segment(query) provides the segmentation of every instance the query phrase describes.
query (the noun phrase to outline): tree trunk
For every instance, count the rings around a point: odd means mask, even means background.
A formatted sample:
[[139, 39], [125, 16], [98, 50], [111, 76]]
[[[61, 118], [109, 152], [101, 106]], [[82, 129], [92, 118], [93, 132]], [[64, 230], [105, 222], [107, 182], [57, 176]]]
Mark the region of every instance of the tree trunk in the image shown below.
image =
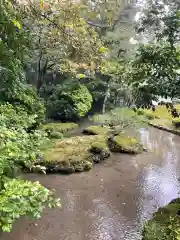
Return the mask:
[[108, 98], [108, 97], [110, 90], [110, 81], [108, 81], [107, 87], [104, 98], [102, 110], [102, 114], [104, 114], [106, 110], [106, 105]]
[[38, 63], [38, 68], [37, 79], [36, 88], [38, 92], [39, 92], [41, 85], [41, 65], [42, 53], [40, 50], [40, 53]]

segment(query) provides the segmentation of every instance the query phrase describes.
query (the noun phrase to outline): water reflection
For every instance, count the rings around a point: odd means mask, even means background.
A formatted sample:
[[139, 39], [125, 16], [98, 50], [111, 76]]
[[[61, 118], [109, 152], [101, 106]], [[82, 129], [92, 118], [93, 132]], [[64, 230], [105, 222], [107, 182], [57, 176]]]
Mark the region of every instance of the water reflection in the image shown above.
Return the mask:
[[[156, 162], [157, 164], [159, 161], [159, 164], [146, 166], [142, 171], [139, 177], [139, 186], [141, 190], [140, 198], [137, 204], [139, 205], [138, 212], [138, 217], [140, 218], [140, 222], [142, 222], [146, 219], [151, 215], [152, 211], [155, 211], [158, 207], [163, 206], [170, 202], [174, 198], [178, 197], [179, 187], [178, 177], [179, 175], [179, 155], [180, 157], [179, 145], [174, 140], [174, 135], [170, 134], [165, 134], [161, 131], [157, 131], [157, 133], [145, 130], [147, 131], [143, 131], [143, 136], [142, 140], [145, 139], [148, 146], [157, 153], [157, 149], [159, 154], [154, 156], [154, 158], [160, 157]], [[155, 144], [150, 144], [153, 142]]]

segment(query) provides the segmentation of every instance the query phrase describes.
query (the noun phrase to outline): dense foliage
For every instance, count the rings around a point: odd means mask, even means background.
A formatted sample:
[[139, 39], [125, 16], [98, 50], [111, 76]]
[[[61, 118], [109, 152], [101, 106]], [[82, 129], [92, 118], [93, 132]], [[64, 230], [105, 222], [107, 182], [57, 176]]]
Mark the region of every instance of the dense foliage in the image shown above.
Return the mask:
[[143, 239], [146, 240], [165, 240], [163, 239], [172, 240], [177, 240], [180, 238], [179, 211], [179, 206], [180, 200], [178, 197], [176, 200], [172, 200], [168, 205], [162, 208], [159, 208], [158, 210], [153, 216], [145, 225], [143, 231]]
[[65, 87], [57, 86], [54, 92], [50, 97], [47, 104], [49, 117], [50, 117], [56, 120], [61, 120], [65, 121], [70, 120], [77, 120], [85, 116], [86, 113], [90, 110], [92, 102], [92, 97], [88, 90], [86, 86], [77, 84], [77, 85], [73, 86], [73, 84], [71, 88], [69, 86]]
[[46, 205], [52, 206], [56, 206], [59, 202], [54, 199], [51, 192], [43, 187], [38, 183], [33, 183], [16, 178], [20, 169], [25, 166], [29, 168], [33, 167], [33, 162], [35, 162], [39, 153], [39, 147], [44, 139], [45, 135], [39, 131], [32, 131], [28, 133], [28, 129], [36, 122], [36, 115], [30, 115], [23, 109], [19, 106], [15, 108], [9, 104], [0, 104], [0, 123], [1, 129], [0, 140], [0, 194], [1, 210], [0, 225], [3, 231], [10, 231], [13, 222], [21, 216], [24, 215], [30, 215], [37, 218]]
[[46, 206], [53, 207], [59, 205], [59, 199], [55, 200], [52, 192], [42, 186], [38, 183], [34, 183], [22, 180], [18, 178], [18, 173], [24, 165], [29, 168], [33, 166], [33, 162], [36, 160], [39, 153], [39, 145], [43, 142], [45, 135], [35, 128], [42, 122], [44, 115], [44, 106], [40, 99], [32, 88], [25, 83], [25, 76], [23, 72], [23, 67], [24, 55], [26, 52], [28, 45], [28, 33], [23, 30], [22, 24], [20, 21], [20, 16], [10, 1], [2, 0], [0, 7], [0, 62], [1, 90], [0, 93], [0, 124], [1, 128], [0, 141], [0, 220], [0, 226], [3, 231], [10, 231], [14, 221], [24, 215], [27, 215], [39, 218], [42, 211]]
[[153, 94], [167, 97], [168, 96], [172, 98], [175, 97], [179, 97], [180, 63], [179, 32], [180, 34], [180, 20], [179, 1], [168, 1], [168, 4], [166, 6], [166, 1], [157, 1], [156, 5], [152, 3], [147, 4], [144, 14], [142, 14], [142, 17], [138, 27], [138, 33], [143, 33], [144, 35], [148, 35], [150, 39], [149, 42], [140, 46], [135, 56], [133, 63], [133, 74], [132, 72], [134, 86], [139, 87], [146, 86], [149, 90], [149, 95]]

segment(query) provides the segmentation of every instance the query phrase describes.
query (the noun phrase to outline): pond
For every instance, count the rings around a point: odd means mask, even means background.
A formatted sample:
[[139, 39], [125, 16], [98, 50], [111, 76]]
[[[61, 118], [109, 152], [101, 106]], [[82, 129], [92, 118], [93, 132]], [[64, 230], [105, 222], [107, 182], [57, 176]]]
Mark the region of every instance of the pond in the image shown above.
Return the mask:
[[147, 146], [149, 152], [133, 156], [121, 154], [114, 155], [103, 163], [97, 165], [89, 172], [67, 175], [49, 175], [29, 174], [25, 175], [27, 179], [34, 181], [38, 180], [43, 185], [48, 188], [55, 189], [57, 197], [61, 197], [62, 209], [47, 210], [42, 214], [42, 218], [36, 221], [23, 218], [16, 222], [11, 233], [2, 233], [1, 240], [79, 240], [137, 240], [141, 239], [140, 231], [141, 227], [145, 220], [149, 219], [157, 208], [168, 203], [173, 199], [177, 197], [180, 190], [180, 137], [152, 128], [147, 129], [140, 129], [141, 137], [142, 142]]

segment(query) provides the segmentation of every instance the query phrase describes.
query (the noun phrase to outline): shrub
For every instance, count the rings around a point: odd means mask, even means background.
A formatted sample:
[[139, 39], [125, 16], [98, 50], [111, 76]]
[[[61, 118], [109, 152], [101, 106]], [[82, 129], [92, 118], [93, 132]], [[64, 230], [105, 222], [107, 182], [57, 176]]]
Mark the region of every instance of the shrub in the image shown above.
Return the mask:
[[43, 100], [40, 98], [38, 96], [35, 90], [31, 86], [27, 85], [21, 84], [16, 91], [15, 91], [11, 94], [6, 94], [2, 97], [1, 95], [1, 100], [3, 99], [2, 103], [4, 103], [8, 102], [15, 108], [22, 109], [29, 115], [34, 115], [35, 119], [34, 128], [35, 128], [41, 124], [44, 121], [45, 117], [45, 108]]
[[15, 128], [22, 128], [27, 129], [32, 127], [36, 122], [36, 115], [29, 115], [22, 107], [18, 106], [14, 106], [8, 103], [4, 104], [0, 104], [0, 125], [3, 125], [7, 127], [8, 128], [14, 127]]
[[0, 211], [2, 215], [0, 218], [1, 227], [3, 231], [10, 232], [12, 225], [14, 221], [25, 215], [30, 216], [36, 218], [40, 218], [40, 213], [43, 211], [47, 204], [51, 207], [60, 206], [59, 199], [55, 200], [51, 192], [47, 189], [42, 186], [37, 182], [32, 183], [32, 182], [22, 180], [18, 179], [12, 179], [14, 180], [9, 180], [4, 184], [4, 188], [0, 192]]
[[92, 102], [92, 97], [85, 85], [75, 84], [77, 85], [72, 87], [67, 88], [57, 87], [55, 91], [51, 96], [48, 101], [47, 105], [48, 111], [48, 116], [56, 120], [61, 120], [65, 121], [70, 120], [77, 120], [85, 116], [88, 111], [90, 110]]
[[147, 222], [144, 226], [142, 234], [143, 234], [143, 240], [166, 240], [164, 239], [171, 240], [178, 240], [180, 237], [180, 223], [179, 214], [180, 200], [178, 197], [178, 199], [171, 201], [171, 203], [166, 206], [162, 208], [159, 208], [157, 212], [153, 214], [153, 215], [152, 219]]
[[[10, 104], [0, 105], [0, 126], [1, 130], [0, 137], [0, 214], [0, 225], [3, 231], [10, 231], [13, 221], [24, 215], [29, 215], [38, 218], [41, 212], [47, 204], [50, 207], [59, 205], [59, 200], [57, 201], [53, 198], [51, 192], [37, 183], [32, 183], [28, 181], [21, 180], [16, 178], [18, 171], [25, 166], [29, 168], [33, 167], [37, 159], [37, 157], [40, 153], [39, 149], [41, 144], [45, 141], [45, 134], [41, 131], [36, 131], [26, 132], [27, 128], [32, 124], [34, 120], [33, 115], [28, 117], [28, 114], [18, 106], [17, 108], [13, 108]], [[20, 117], [19, 113], [24, 113]]]
[[172, 122], [173, 126], [175, 126], [177, 128], [179, 128], [180, 126], [180, 118], [175, 118], [175, 120], [174, 118]]

